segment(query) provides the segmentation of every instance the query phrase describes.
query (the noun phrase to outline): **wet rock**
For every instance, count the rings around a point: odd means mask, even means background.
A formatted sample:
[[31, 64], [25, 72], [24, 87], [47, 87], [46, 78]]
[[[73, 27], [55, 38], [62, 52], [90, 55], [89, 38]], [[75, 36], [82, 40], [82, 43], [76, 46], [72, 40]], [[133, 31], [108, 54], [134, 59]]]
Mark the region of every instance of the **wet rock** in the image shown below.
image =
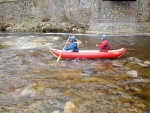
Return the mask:
[[134, 82], [138, 83], [136, 82], [141, 83], [150, 83], [150, 79], [134, 79]]
[[118, 96], [122, 96], [120, 97], [127, 99], [132, 99], [131, 95], [128, 94], [120, 91], [115, 91], [117, 92], [113, 92], [111, 93]]
[[149, 67], [149, 65], [142, 63], [136, 63], [139, 65], [143, 67]]
[[133, 61], [137, 63], [141, 63], [143, 61], [138, 59], [138, 58], [133, 57], [129, 57], [128, 59], [129, 61]]
[[66, 103], [68, 100], [68, 98], [63, 96], [59, 98], [58, 97], [58, 101], [61, 103]]
[[134, 70], [130, 70], [132, 71], [129, 71], [126, 73], [129, 77], [136, 78], [139, 76], [138, 72]]
[[112, 65], [116, 67], [123, 67], [125, 63], [120, 61], [113, 61]]
[[106, 85], [109, 87], [115, 89], [119, 89], [119, 87], [117, 85], [110, 83]]
[[73, 102], [69, 101], [70, 102], [66, 102], [66, 104], [64, 108], [64, 112], [62, 113], [76, 113], [77, 112], [77, 108]]
[[51, 113], [62, 113], [59, 111], [54, 111]]
[[130, 107], [131, 106], [130, 103], [124, 103], [124, 107]]
[[54, 92], [55, 91], [50, 88], [47, 88], [43, 90], [43, 94], [46, 96], [53, 97], [57, 94]]
[[29, 109], [31, 109], [29, 110], [35, 113], [40, 113], [40, 112], [44, 113], [48, 113], [49, 112], [49, 108], [44, 102], [40, 101], [38, 101], [30, 103]]
[[84, 73], [88, 75], [94, 75], [98, 73], [98, 71], [94, 68], [89, 68], [87, 69], [81, 69], [82, 73]]
[[[42, 106], [46, 106], [46, 109], [45, 110], [47, 109], [49, 111], [48, 113], [50, 112], [50, 113], [53, 111], [54, 112], [54, 111], [60, 111], [60, 112], [63, 112], [64, 109], [64, 105], [65, 103], [61, 103], [54, 99], [53, 97], [52, 98], [48, 98], [44, 96], [42, 98], [45, 98], [45, 100], [44, 101], [42, 101], [42, 103], [40, 105], [42, 107]], [[50, 111], [51, 111], [51, 112]], [[47, 112], [46, 113], [47, 113]]]
[[133, 92], [140, 92], [143, 91], [139, 88], [134, 87], [130, 87], [129, 86], [128, 91]]
[[[143, 78], [137, 79], [138, 78], [127, 81], [122, 84], [126, 85], [129, 84], [142, 83], [150, 83], [150, 79], [141, 79]], [[129, 90], [131, 88], [127, 87], [126, 86], [126, 90]]]
[[128, 60], [131, 61], [132, 61], [139, 65], [143, 67], [149, 67], [150, 63], [149, 61], [145, 61], [143, 64], [143, 61], [138, 59], [138, 58], [133, 57], [129, 57]]
[[36, 96], [37, 93], [35, 89], [31, 87], [28, 87], [24, 89], [21, 93], [22, 98], [24, 96], [26, 96], [32, 97]]
[[150, 61], [144, 61], [144, 64], [149, 65], [150, 65]]
[[137, 106], [143, 108], [144, 110], [146, 106], [144, 104], [140, 103], [135, 106]]

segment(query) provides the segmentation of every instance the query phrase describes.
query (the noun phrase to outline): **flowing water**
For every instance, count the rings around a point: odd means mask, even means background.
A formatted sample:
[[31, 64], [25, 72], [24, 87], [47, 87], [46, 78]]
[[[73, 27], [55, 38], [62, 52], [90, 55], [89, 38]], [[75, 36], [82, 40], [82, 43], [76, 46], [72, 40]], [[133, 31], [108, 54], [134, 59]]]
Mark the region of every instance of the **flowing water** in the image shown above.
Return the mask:
[[[146, 61], [150, 61], [150, 36], [107, 36], [112, 49], [127, 48], [127, 52], [121, 58], [112, 60], [108, 59], [102, 59], [90, 60], [84, 59], [66, 60], [60, 59], [60, 61], [56, 62], [57, 58], [54, 57], [52, 53], [50, 53], [49, 48], [50, 47], [58, 49], [62, 49], [66, 42], [68, 38], [71, 34], [14, 34], [12, 33], [8, 34], [1, 34], [0, 37], [0, 113], [50, 113], [56, 111], [63, 112], [64, 106], [67, 101], [73, 102], [77, 107], [77, 113], [122, 113], [120, 112], [128, 113], [150, 113], [150, 70], [149, 66], [142, 66], [137, 64]], [[101, 35], [75, 34], [77, 39], [81, 40], [80, 49], [98, 49], [95, 45], [101, 42]], [[139, 73], [138, 77], [129, 77], [126, 73], [131, 70], [135, 70]], [[136, 59], [140, 62], [136, 63], [128, 59], [132, 58]]]

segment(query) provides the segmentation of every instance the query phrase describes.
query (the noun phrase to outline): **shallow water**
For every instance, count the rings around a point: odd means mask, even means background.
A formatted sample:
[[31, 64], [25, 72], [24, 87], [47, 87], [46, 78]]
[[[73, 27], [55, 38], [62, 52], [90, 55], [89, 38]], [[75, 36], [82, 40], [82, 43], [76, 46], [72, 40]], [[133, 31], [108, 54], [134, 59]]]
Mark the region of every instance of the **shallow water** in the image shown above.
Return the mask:
[[[67, 101], [71, 101], [74, 102], [78, 109], [78, 113], [100, 113], [98, 112], [107, 113], [111, 111], [117, 113], [124, 112], [128, 113], [132, 112], [136, 113], [143, 112], [148, 113], [150, 104], [150, 87], [149, 76], [150, 74], [149, 67], [142, 67], [134, 63], [126, 61], [130, 57], [134, 57], [139, 59], [143, 61], [150, 61], [150, 46], [150, 36], [108, 36], [109, 41], [112, 49], [127, 48], [127, 52], [121, 58], [112, 60], [106, 59], [100, 60], [102, 59], [90, 60], [84, 59], [66, 60], [60, 59], [60, 61], [56, 62], [57, 58], [56, 58], [50, 53], [48, 48], [51, 47], [59, 49], [62, 49], [65, 44], [67, 39], [70, 34], [1, 34], [0, 37], [0, 106], [0, 112], [20, 112], [27, 113], [35, 112], [39, 113], [44, 112], [51, 112], [56, 110], [63, 111], [64, 106]], [[77, 38], [82, 42], [79, 49], [97, 49], [95, 45], [101, 41], [100, 35], [95, 35], [75, 34]], [[137, 78], [131, 78], [126, 75], [126, 72], [130, 70], [135, 70], [139, 72], [140, 76]], [[120, 67], [115, 67], [112, 62], [118, 62], [124, 65]]]

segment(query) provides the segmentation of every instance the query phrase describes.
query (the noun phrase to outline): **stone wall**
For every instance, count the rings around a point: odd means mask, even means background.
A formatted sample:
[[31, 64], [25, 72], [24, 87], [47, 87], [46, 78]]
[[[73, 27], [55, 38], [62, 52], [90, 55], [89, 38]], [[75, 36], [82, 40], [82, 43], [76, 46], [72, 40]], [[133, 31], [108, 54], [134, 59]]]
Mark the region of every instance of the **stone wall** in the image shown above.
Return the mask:
[[0, 20], [3, 21], [7, 21], [14, 20], [21, 21], [25, 18], [31, 17], [35, 14], [34, 13], [32, 10], [33, 6], [34, 8], [33, 4], [28, 2], [28, 0], [17, 0], [15, 1], [16, 0], [12, 1], [0, 2]]
[[85, 27], [89, 31], [111, 32], [150, 32], [150, 0], [146, 0], [126, 1], [113, 1], [93, 0], [17, 0], [13, 2], [0, 2], [0, 13], [1, 19], [5, 20], [9, 20], [11, 17], [11, 20], [23, 21], [24, 18], [28, 18], [33, 17], [37, 19], [42, 20], [46, 18], [50, 19], [51, 21], [60, 22], [68, 22], [77, 26], [81, 27]]

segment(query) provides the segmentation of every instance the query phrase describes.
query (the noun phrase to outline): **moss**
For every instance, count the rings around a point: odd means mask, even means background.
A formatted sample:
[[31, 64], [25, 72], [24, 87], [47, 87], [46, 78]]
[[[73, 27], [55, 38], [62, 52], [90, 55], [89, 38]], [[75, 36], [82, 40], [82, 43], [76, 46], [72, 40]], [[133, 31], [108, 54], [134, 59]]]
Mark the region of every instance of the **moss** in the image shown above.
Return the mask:
[[5, 45], [1, 45], [0, 43], [0, 49], [8, 48], [10, 46]]
[[81, 80], [81, 78], [77, 80], [78, 82], [83, 83], [91, 83], [89, 82], [99, 84], [103, 83], [107, 83], [109, 81], [95, 77], [87, 77], [83, 78]]
[[33, 88], [37, 90], [44, 90], [46, 86], [45, 84], [39, 84], [33, 87]]
[[17, 1], [19, 0], [0, 0], [0, 2], [12, 2]]
[[27, 0], [30, 2], [34, 4], [34, 6], [37, 6], [37, 0]]

